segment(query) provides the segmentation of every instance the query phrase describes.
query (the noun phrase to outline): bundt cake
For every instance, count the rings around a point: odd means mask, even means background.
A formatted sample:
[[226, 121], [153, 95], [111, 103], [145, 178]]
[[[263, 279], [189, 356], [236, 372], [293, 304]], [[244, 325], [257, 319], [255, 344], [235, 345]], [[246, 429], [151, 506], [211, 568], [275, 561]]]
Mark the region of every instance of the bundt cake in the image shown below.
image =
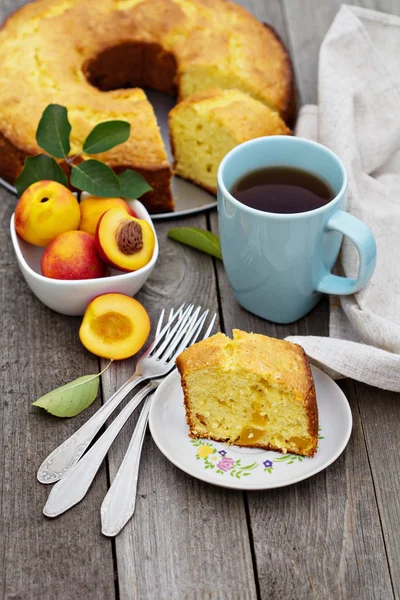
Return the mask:
[[215, 335], [188, 348], [177, 358], [176, 363], [181, 376], [187, 420], [191, 437], [212, 439], [242, 446], [255, 447], [312, 457], [316, 451], [318, 440], [318, 411], [312, 373], [306, 356], [302, 348], [295, 344], [257, 334], [249, 334], [239, 330], [233, 330], [233, 340], [221, 333]]
[[35, 139], [35, 132], [43, 110], [50, 102], [67, 106], [72, 127], [72, 155], [80, 151], [83, 140], [94, 125], [103, 121], [118, 118], [131, 122], [131, 136], [125, 143], [96, 157], [113, 167], [118, 172], [129, 166], [143, 174], [154, 189], [142, 198], [152, 213], [173, 209], [170, 187], [171, 171], [152, 107], [140, 87], [149, 87], [165, 93], [177, 94], [179, 101], [194, 93], [211, 88], [238, 89], [278, 111], [285, 120], [292, 112], [293, 80], [290, 61], [284, 47], [271, 28], [265, 26], [242, 8], [225, 0], [36, 0], [18, 10], [7, 19], [0, 32], [0, 176], [12, 183], [21, 171], [25, 157], [40, 152]]
[[211, 89], [192, 95], [176, 105], [169, 115], [169, 128], [172, 148], [175, 160], [174, 169], [177, 174], [196, 183], [211, 192], [216, 193], [217, 170], [222, 159], [229, 151], [242, 142], [262, 136], [291, 134], [290, 130], [277, 112], [245, 93], [237, 90]]

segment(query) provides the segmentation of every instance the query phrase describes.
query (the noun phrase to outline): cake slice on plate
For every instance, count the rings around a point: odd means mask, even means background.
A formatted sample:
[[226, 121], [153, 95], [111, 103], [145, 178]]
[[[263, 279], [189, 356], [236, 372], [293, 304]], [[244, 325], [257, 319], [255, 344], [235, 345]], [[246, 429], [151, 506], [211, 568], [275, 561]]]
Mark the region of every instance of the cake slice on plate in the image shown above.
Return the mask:
[[233, 329], [233, 340], [221, 333], [215, 335], [188, 348], [177, 359], [176, 364], [181, 376], [187, 420], [192, 438], [205, 438], [242, 446], [255, 447], [312, 457], [316, 452], [318, 440], [318, 411], [313, 379], [309, 363], [303, 349], [294, 343]]

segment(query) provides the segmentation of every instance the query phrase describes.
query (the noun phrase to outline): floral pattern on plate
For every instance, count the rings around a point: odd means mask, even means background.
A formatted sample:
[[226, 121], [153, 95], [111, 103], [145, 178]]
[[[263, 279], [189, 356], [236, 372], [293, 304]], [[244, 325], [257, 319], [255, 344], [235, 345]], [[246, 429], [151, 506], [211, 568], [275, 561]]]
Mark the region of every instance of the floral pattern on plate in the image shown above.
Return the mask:
[[319, 430], [319, 442], [318, 451], [313, 458], [299, 457], [292, 454], [285, 455], [257, 448], [244, 448], [204, 439], [195, 441], [189, 437], [189, 427], [187, 423], [184, 402], [179, 373], [173, 371], [160, 385], [153, 397], [150, 409], [149, 424], [153, 440], [169, 461], [189, 475], [205, 482], [227, 488], [245, 490], [265, 490], [291, 485], [315, 475], [335, 461], [344, 449], [350, 437], [352, 425], [351, 411], [346, 398], [336, 383], [316, 367], [312, 366], [319, 412], [319, 423], [322, 428], [323, 436]]
[[[203, 460], [203, 465], [204, 469], [215, 469], [216, 474], [223, 475], [228, 474], [232, 477], [239, 479], [246, 476], [250, 476], [252, 472], [260, 467], [267, 473], [272, 474], [274, 468], [280, 464], [292, 465], [297, 461], [309, 460], [308, 458], [292, 454], [287, 454], [281, 455], [271, 451], [271, 455], [278, 457], [265, 460], [260, 464], [257, 460], [249, 464], [243, 465], [241, 459], [235, 459], [228, 455], [230, 449], [224, 450], [218, 450], [213, 443], [208, 440], [198, 439], [191, 439], [190, 442], [196, 450], [196, 460]], [[318, 439], [325, 439], [321, 434], [321, 426], [318, 429]]]

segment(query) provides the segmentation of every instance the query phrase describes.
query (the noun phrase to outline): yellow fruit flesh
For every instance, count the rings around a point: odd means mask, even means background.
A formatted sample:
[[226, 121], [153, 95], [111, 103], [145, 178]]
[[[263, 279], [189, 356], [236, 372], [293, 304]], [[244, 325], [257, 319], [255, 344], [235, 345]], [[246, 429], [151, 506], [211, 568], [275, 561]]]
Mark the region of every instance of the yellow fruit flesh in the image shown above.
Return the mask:
[[79, 333], [82, 344], [91, 352], [101, 357], [118, 360], [127, 358], [137, 353], [143, 346], [150, 332], [150, 321], [147, 313], [143, 306], [136, 300], [122, 294], [112, 293], [99, 296], [90, 303], [86, 310]]

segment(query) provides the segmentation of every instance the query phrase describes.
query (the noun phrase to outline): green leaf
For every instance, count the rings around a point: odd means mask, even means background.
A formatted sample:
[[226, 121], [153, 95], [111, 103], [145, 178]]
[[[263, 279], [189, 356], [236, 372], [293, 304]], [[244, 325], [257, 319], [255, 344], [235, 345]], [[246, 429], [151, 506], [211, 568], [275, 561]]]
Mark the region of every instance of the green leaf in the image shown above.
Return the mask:
[[197, 228], [185, 227], [175, 228], [168, 231], [168, 237], [174, 240], [192, 247], [222, 260], [222, 255], [220, 246], [219, 237], [211, 232]]
[[45, 155], [37, 155], [30, 157], [26, 157], [23, 170], [17, 179], [14, 184], [17, 190], [19, 197], [32, 184], [38, 181], [45, 180], [57, 181], [68, 188], [68, 180], [64, 171], [52, 157]]
[[120, 187], [117, 177], [111, 168], [101, 162], [94, 160], [88, 160], [72, 167], [71, 178], [71, 183], [77, 188], [99, 197], [112, 197], [120, 195]]
[[118, 178], [120, 185], [120, 197], [127, 199], [136, 199], [140, 197], [147, 192], [153, 189], [148, 183], [144, 177], [138, 173], [130, 169], [126, 169], [126, 170], [119, 174]]
[[36, 141], [40, 147], [52, 156], [59, 158], [63, 158], [67, 157], [70, 151], [70, 145], [69, 138], [71, 130], [71, 126], [68, 120], [67, 108], [56, 104], [50, 104], [44, 111], [39, 123], [36, 134]]
[[81, 377], [52, 391], [36, 400], [33, 405], [43, 408], [53, 415], [59, 417], [71, 417], [75, 416], [90, 406], [95, 399], [97, 395], [99, 384], [99, 374], [94, 374]]
[[83, 151], [89, 154], [95, 154], [107, 151], [124, 142], [130, 137], [130, 125], [127, 121], [115, 120], [102, 123], [95, 126], [86, 139], [83, 145]]

